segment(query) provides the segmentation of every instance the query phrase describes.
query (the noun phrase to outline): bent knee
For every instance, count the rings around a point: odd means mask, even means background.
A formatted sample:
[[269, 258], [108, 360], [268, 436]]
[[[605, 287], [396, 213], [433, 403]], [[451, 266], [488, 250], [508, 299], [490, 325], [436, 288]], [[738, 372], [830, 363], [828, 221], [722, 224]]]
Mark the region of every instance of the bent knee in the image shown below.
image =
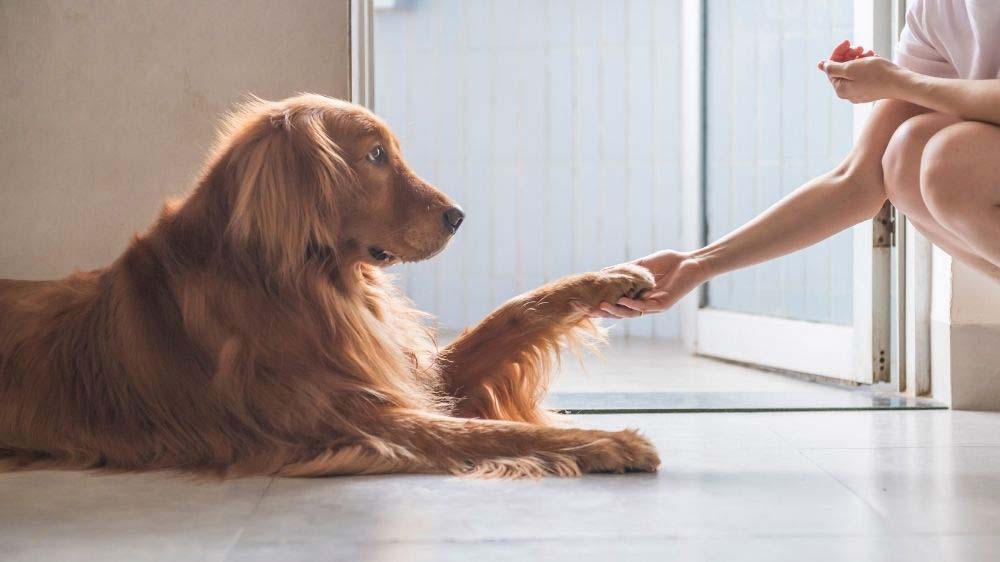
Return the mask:
[[905, 211], [921, 197], [921, 180], [922, 158], [926, 145], [937, 133], [957, 122], [956, 118], [939, 113], [932, 112], [918, 115], [907, 120], [896, 129], [889, 142], [882, 158], [883, 177], [887, 196], [894, 206]]
[[980, 122], [962, 121], [950, 125], [936, 132], [927, 142], [921, 156], [919, 182], [921, 194], [929, 210], [940, 218], [945, 219], [956, 212], [960, 213], [973, 200], [968, 196], [968, 190], [963, 188], [963, 177], [967, 178], [972, 168], [982, 164], [979, 148], [985, 143], [995, 142], [998, 127]]

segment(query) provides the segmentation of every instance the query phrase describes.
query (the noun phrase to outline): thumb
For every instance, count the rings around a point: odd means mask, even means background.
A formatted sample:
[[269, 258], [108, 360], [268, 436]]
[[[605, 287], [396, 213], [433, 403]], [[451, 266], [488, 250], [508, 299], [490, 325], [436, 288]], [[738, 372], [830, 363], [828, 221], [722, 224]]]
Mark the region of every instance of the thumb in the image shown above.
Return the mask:
[[672, 294], [663, 291], [659, 291], [638, 299], [623, 297], [618, 300], [617, 304], [637, 311], [646, 312], [657, 312], [665, 310], [671, 307], [678, 299]]
[[836, 77], [845, 78], [847, 77], [846, 68], [846, 64], [827, 60], [821, 61], [821, 68], [829, 77]]

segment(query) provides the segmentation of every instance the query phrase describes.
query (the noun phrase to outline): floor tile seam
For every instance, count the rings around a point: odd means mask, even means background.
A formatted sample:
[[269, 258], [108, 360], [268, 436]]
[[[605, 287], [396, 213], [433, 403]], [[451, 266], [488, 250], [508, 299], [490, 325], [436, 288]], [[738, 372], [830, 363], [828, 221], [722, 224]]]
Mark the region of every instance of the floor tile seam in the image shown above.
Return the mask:
[[[823, 539], [891, 539], [896, 540], [921, 537], [929, 538], [955, 536], [962, 536], [955, 533], [921, 534], [903, 532], [899, 533], [841, 533], [837, 532], [821, 533], [727, 533], [716, 533], [684, 534], [686, 533], [633, 535], [598, 537], [581, 537], [574, 535], [543, 537], [536, 536], [520, 537], [484, 537], [465, 539], [452, 538], [404, 539], [379, 539], [363, 540], [340, 538], [329, 540], [330, 543], [359, 546], [366, 545], [406, 545], [439, 544], [471, 545], [476, 544], [517, 544], [528, 543], [539, 544], [572, 542], [577, 543], [603, 543], [627, 541], [672, 542], [715, 540], [720, 538], [758, 540]], [[259, 546], [271, 544], [308, 544], [316, 541], [306, 540], [295, 541], [265, 541], [255, 540], [241, 542], [244, 546]], [[992, 533], [981, 533], [974, 536], [992, 537], [1000, 535]]]
[[271, 477], [252, 508], [246, 515], [243, 523], [225, 549], [221, 558], [222, 562], [228, 561], [233, 550], [242, 539], [248, 525], [257, 511], [275, 480], [275, 477]]
[[797, 452], [815, 467], [837, 483], [841, 487], [864, 503], [868, 508], [878, 516], [879, 520], [885, 524], [890, 533], [882, 533], [883, 535], [888, 534], [892, 534], [892, 532], [897, 530], [892, 520], [867, 499], [861, 495], [849, 485], [826, 469], [802, 450], [801, 449]]
[[959, 444], [957, 445], [889, 445], [866, 447], [794, 447], [800, 451], [852, 451], [875, 450], [891, 450], [916, 449], [1000, 449], [1000, 444]]

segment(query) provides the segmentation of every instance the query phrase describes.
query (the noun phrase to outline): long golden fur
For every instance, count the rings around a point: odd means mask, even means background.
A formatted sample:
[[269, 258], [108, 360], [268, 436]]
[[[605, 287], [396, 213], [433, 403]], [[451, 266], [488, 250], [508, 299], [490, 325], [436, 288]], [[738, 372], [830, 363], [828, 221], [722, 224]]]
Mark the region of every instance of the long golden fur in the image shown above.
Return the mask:
[[254, 100], [232, 114], [193, 191], [182, 200], [167, 205], [157, 222], [108, 267], [55, 281], [0, 281], [0, 468], [46, 467], [125, 470], [171, 469], [228, 476], [270, 474], [304, 476], [368, 473], [425, 472], [503, 476], [573, 475], [593, 471], [655, 470], [659, 461], [652, 445], [633, 431], [610, 432], [558, 427], [539, 406], [560, 347], [595, 329], [580, 308], [651, 287], [648, 271], [627, 266], [565, 278], [512, 299], [440, 351], [424, 318], [381, 271], [388, 263], [426, 259], [443, 248], [462, 219], [452, 200], [416, 176], [402, 160], [397, 142], [384, 123], [362, 107], [316, 95], [304, 95], [277, 102]]

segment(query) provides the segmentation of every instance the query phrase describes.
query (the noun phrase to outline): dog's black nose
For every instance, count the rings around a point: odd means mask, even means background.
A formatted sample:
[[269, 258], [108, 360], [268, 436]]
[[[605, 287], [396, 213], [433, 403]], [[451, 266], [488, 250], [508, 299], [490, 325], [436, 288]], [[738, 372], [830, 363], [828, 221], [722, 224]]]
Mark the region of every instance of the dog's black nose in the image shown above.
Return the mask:
[[446, 228], [452, 233], [456, 232], [464, 220], [465, 216], [464, 212], [459, 207], [455, 206], [456, 207], [451, 207], [444, 212], [443, 218]]

